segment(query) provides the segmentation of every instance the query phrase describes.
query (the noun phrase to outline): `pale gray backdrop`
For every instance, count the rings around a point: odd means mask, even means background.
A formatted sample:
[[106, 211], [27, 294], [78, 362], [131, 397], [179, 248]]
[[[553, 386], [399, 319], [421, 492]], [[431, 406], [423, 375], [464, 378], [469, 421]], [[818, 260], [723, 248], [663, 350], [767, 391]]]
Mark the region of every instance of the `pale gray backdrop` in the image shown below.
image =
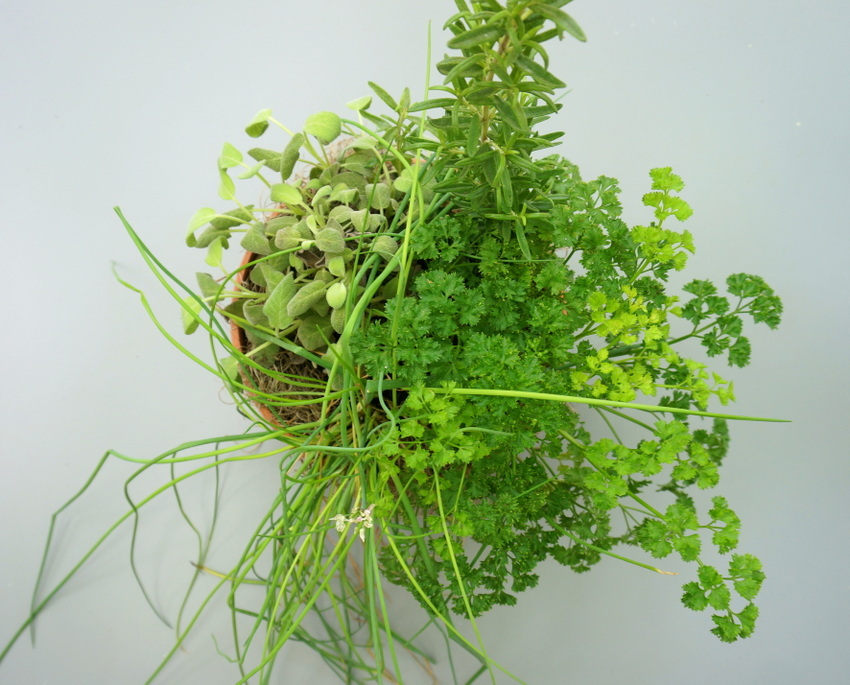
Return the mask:
[[[754, 364], [735, 373], [739, 412], [793, 418], [791, 425], [738, 424], [733, 427], [733, 446], [720, 487], [744, 520], [743, 546], [763, 558], [769, 579], [761, 595], [762, 617], [755, 637], [729, 647], [708, 634], [709, 620], [678, 605], [682, 578], [662, 577], [608, 559], [584, 577], [546, 564], [539, 587], [522, 595], [518, 608], [495, 611], [480, 623], [493, 654], [530, 683], [627, 683], [661, 685], [845, 683], [850, 609], [848, 514], [848, 245], [848, 4], [835, 0], [720, 0], [706, 4], [663, 0], [584, 0], [569, 7], [590, 38], [585, 46], [570, 40], [551, 46], [554, 69], [572, 88], [557, 124], [568, 132], [562, 150], [591, 177], [602, 173], [620, 178], [629, 219], [644, 219], [638, 203], [652, 166], [671, 165], [686, 179], [698, 249], [689, 274], [718, 280], [737, 270], [762, 274], [784, 298], [787, 312], [780, 331], [754, 331]], [[111, 208], [117, 203], [158, 254], [184, 278], [199, 268], [201, 255], [183, 248], [184, 226], [196, 208], [217, 203], [215, 161], [223, 140], [246, 147], [242, 127], [259, 108], [268, 107], [294, 128], [315, 110], [335, 109], [367, 92], [366, 80], [377, 80], [393, 93], [410, 84], [419, 95], [426, 68], [426, 22], [433, 18], [437, 56], [442, 39], [438, 28], [455, 7], [451, 0], [178, 1], [4, 0], [0, 5], [0, 116], [3, 298], [0, 506], [0, 642], [5, 642], [25, 612], [50, 514], [86, 477], [106, 447], [147, 458], [178, 442], [242, 429], [243, 421], [222, 401], [216, 381], [186, 361], [157, 334], [133, 294], [116, 283], [110, 267], [146, 288], [168, 322], [176, 315], [134, 251]], [[40, 622], [37, 649], [22, 640], [0, 669], [0, 682], [75, 685], [141, 683], [171, 644], [171, 634], [146, 607], [127, 568], [128, 540], [119, 538], [58, 598]], [[148, 519], [141, 559], [156, 600], [172, 613], [194, 552], [171, 507]], [[121, 505], [120, 489], [129, 468], [114, 462], [61, 528], [62, 549], [49, 569], [54, 579]], [[164, 674], [161, 683], [228, 685], [236, 674], [215, 652], [211, 633], [226, 643], [226, 629], [210, 620]], [[335, 683], [311, 656], [293, 648], [278, 674], [280, 683]], [[247, 508], [270, 488], [268, 473], [256, 465], [228, 479], [225, 493]], [[218, 549], [237, 544], [225, 531]]]

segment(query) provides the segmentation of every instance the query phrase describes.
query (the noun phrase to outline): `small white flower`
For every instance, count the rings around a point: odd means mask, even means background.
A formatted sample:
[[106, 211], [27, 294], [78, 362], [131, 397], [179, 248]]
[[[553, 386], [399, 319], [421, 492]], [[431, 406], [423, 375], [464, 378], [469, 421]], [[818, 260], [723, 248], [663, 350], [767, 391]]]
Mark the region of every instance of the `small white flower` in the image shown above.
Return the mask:
[[365, 529], [373, 527], [372, 512], [371, 514], [373, 504], [369, 506], [358, 514], [356, 508], [350, 517], [340, 514], [333, 516], [330, 520], [335, 523], [336, 530], [342, 534], [348, 524], [357, 524], [357, 530], [361, 541], [365, 542]]
[[349, 521], [343, 514], [338, 514], [330, 518], [331, 521], [335, 522], [335, 525], [337, 532], [343, 532], [346, 526]]

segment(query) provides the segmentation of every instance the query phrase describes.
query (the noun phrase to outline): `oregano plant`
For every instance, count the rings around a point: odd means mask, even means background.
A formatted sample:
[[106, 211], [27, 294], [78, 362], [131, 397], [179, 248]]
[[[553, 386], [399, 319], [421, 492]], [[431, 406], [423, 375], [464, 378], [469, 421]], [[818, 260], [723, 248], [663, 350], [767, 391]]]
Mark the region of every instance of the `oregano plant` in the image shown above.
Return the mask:
[[[692, 217], [683, 179], [669, 167], [649, 169], [641, 224], [626, 224], [616, 178], [587, 179], [555, 149], [562, 133], [543, 133], [541, 125], [559, 112], [563, 81], [550, 70], [549, 51], [559, 38], [586, 39], [562, 0], [456, 1], [445, 56], [435, 62], [443, 81], [417, 102], [407, 89], [396, 95], [369, 81], [370, 94], [348, 103], [349, 116], [319, 111], [295, 131], [264, 109], [245, 128], [263, 147], [224, 144], [217, 165], [219, 206], [198, 209], [185, 232], [186, 245], [204, 250], [204, 265], [191, 286], [171, 273], [118, 211], [146, 263], [180, 306], [185, 332], [208, 335], [213, 356], [201, 361], [167, 333], [183, 353], [217, 375], [251, 425], [244, 434], [216, 437], [167, 450], [140, 468], [165, 467], [164, 485], [142, 499], [130, 499], [126, 519], [136, 520], [169, 492], [180, 501], [175, 464], [192, 462], [195, 475], [249, 458], [274, 460], [281, 487], [236, 559], [210, 558], [209, 537], [201, 537], [185, 605], [207, 584], [191, 618], [179, 617], [174, 648], [150, 678], [155, 681], [213, 595], [221, 594], [233, 612], [233, 683], [268, 683], [282, 645], [293, 639], [311, 646], [343, 682], [401, 682], [422, 654], [415, 640], [394, 630], [386, 584], [403, 586], [422, 606], [424, 620], [474, 659], [473, 669], [453, 682], [495, 681], [499, 671], [522, 683], [489, 655], [475, 620], [496, 605], [514, 605], [523, 591], [539, 584], [538, 565], [550, 559], [576, 572], [587, 572], [605, 555], [663, 574], [645, 559], [676, 556], [693, 568], [681, 589], [684, 607], [709, 613], [710, 630], [725, 643], [752, 635], [764, 572], [756, 555], [738, 549], [742, 521], [721, 494], [699, 507], [695, 493], [716, 488], [729, 446], [729, 420], [760, 420], [719, 410], [735, 400], [733, 384], [720, 370], [683, 352], [685, 341], [698, 341], [707, 356], [741, 368], [752, 358], [747, 326], [780, 324], [782, 302], [761, 277], [742, 273], [727, 278], [724, 295], [710, 280], [694, 279], [676, 293], [669, 276], [686, 268], [697, 241], [682, 225]], [[51, 589], [39, 578], [29, 625], [78, 567]], [[128, 457], [109, 450], [98, 465]], [[456, 617], [469, 619], [473, 634], [462, 631]], [[181, 512], [195, 531], [195, 515]], [[631, 559], [622, 548], [642, 550]]]

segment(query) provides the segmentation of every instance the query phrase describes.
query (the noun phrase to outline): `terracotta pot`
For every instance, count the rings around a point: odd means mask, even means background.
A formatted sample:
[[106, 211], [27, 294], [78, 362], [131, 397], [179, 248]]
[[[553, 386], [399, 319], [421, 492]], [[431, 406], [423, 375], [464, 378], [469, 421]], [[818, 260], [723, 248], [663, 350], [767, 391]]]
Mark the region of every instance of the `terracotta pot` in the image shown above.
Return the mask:
[[[248, 340], [244, 330], [232, 319], [229, 321], [230, 327], [230, 335], [231, 341], [235, 348], [244, 354], [247, 350]], [[235, 285], [237, 288], [245, 282], [247, 275], [246, 265], [257, 258], [256, 254], [249, 252], [245, 252], [240, 264], [240, 269], [235, 278]], [[275, 426], [280, 426], [280, 423], [265, 404], [256, 401], [252, 403], [266, 421]], [[251, 381], [247, 376], [244, 370], [240, 368], [240, 372], [243, 384], [247, 387], [251, 387]], [[248, 391], [246, 391], [247, 396], [252, 394]]]
[[[241, 352], [244, 352], [247, 345], [247, 338], [243, 329], [239, 327], [237, 323], [231, 319], [229, 322], [230, 326], [230, 336], [232, 344]], [[235, 278], [236, 289], [243, 284], [247, 276], [245, 266], [257, 257], [251, 252], [246, 252], [243, 257], [240, 263], [240, 269]]]

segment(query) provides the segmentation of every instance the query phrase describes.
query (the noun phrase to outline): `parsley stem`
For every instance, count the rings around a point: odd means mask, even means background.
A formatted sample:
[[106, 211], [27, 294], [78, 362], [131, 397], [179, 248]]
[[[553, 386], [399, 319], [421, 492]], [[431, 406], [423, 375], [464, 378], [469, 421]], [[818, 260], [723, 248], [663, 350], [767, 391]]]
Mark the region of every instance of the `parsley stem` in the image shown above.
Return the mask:
[[599, 553], [663, 575], [679, 575], [675, 572], [664, 571], [658, 568], [630, 558], [622, 556], [592, 544], [580, 538], [569, 532], [550, 519], [546, 521], [551, 525], [553, 529], [577, 543]]

